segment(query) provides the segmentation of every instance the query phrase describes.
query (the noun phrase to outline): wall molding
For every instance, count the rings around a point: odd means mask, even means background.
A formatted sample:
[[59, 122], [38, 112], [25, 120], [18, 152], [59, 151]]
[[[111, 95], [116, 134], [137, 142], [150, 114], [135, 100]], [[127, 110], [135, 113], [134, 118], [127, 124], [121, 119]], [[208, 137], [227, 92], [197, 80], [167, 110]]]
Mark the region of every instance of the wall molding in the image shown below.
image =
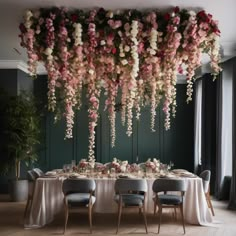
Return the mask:
[[[29, 74], [27, 62], [26, 64], [24, 61], [20, 60], [0, 60], [0, 69], [18, 69], [28, 74]], [[40, 63], [39, 62], [37, 69], [37, 74], [39, 75], [43, 75], [47, 74], [47, 73], [44, 66]]]

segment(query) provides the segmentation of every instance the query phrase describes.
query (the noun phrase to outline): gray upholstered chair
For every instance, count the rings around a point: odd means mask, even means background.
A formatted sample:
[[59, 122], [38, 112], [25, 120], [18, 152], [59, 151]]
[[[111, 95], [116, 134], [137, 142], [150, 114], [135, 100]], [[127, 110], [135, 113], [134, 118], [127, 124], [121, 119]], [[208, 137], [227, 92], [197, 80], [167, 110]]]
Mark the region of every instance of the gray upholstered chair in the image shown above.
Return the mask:
[[124, 207], [138, 207], [140, 211], [142, 210], [145, 225], [146, 233], [148, 233], [147, 226], [146, 214], [145, 209], [145, 203], [147, 188], [147, 183], [145, 179], [117, 179], [115, 183], [115, 192], [116, 194], [114, 198], [118, 205], [118, 218], [117, 229], [116, 233], [118, 233], [120, 224], [122, 209]]
[[29, 188], [28, 189], [28, 194], [26, 206], [24, 212], [24, 221], [26, 218], [27, 212], [31, 209], [33, 197], [35, 182], [37, 178], [37, 176], [33, 170], [29, 170], [28, 172], [27, 170], [27, 176]]
[[[154, 202], [154, 212], [155, 214], [156, 206], [158, 206], [159, 219], [158, 232], [159, 233], [160, 232], [160, 228], [162, 213], [162, 209], [165, 208], [175, 208], [175, 212], [178, 207], [180, 210], [182, 221], [184, 232], [185, 234], [185, 227], [183, 209], [183, 203], [184, 199], [183, 197], [186, 190], [186, 188], [184, 180], [178, 179], [156, 179], [153, 184], [152, 188], [154, 193], [155, 193]], [[170, 190], [172, 193], [167, 194]]]
[[202, 173], [201, 171], [200, 178], [202, 178], [203, 187], [206, 198], [206, 199], [208, 206], [211, 210], [213, 216], [215, 215], [213, 207], [211, 202], [210, 191], [210, 183], [211, 171], [209, 170], [204, 170]]
[[44, 173], [41, 169], [37, 168], [34, 168], [33, 171], [37, 177], [40, 177], [44, 175]]
[[145, 170], [146, 168], [146, 163], [139, 163], [138, 165], [140, 169]]
[[65, 179], [63, 183], [62, 188], [64, 195], [65, 216], [64, 234], [65, 234], [67, 225], [69, 212], [69, 208], [80, 207], [88, 207], [88, 211], [90, 228], [90, 233], [92, 233], [92, 209], [96, 199], [94, 195], [95, 187], [96, 189], [96, 184], [94, 180], [92, 179]]

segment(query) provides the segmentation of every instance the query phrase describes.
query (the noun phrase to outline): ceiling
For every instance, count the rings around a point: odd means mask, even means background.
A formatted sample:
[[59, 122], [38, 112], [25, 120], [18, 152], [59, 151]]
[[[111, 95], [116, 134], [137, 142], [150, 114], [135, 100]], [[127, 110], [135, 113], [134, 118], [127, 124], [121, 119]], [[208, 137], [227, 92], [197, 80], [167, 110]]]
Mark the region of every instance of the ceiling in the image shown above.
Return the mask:
[[161, 9], [166, 9], [177, 6], [184, 8], [196, 10], [204, 9], [207, 12], [212, 14], [214, 18], [219, 21], [219, 27], [221, 31], [221, 35], [220, 42], [222, 47], [223, 57], [225, 59], [236, 55], [236, 0], [200, 0], [196, 1], [192, 0], [117, 0], [119, 1], [111, 0], [42, 0], [38, 1], [34, 0], [0, 0], [0, 27], [1, 31], [0, 42], [0, 68], [6, 67], [11, 62], [19, 62], [24, 64], [27, 60], [25, 49], [21, 48], [18, 36], [19, 33], [18, 26], [26, 9], [31, 9], [43, 7], [59, 6], [65, 6], [69, 8], [81, 8], [85, 9], [87, 8], [102, 7], [106, 9], [126, 9], [130, 8], [143, 9], [150, 9], [154, 8]]

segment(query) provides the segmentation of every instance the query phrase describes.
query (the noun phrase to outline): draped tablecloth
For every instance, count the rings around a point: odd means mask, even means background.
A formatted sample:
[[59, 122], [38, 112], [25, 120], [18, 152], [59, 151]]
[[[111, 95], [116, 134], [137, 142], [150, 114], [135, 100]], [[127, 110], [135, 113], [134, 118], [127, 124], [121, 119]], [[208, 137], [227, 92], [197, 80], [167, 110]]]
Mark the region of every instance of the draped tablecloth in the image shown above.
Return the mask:
[[[63, 201], [62, 184], [65, 178], [62, 177], [58, 178], [39, 178], [36, 180], [32, 204], [28, 218], [26, 221], [25, 226], [27, 228], [41, 227], [49, 223], [53, 220], [55, 215], [63, 210]], [[211, 224], [213, 219], [208, 207], [203, 189], [202, 180], [198, 178], [182, 178], [185, 180], [187, 188], [184, 199], [184, 216], [187, 223], [206, 226]], [[96, 193], [95, 191], [96, 201], [94, 207], [94, 212], [101, 213], [113, 213], [117, 212], [117, 205], [113, 199], [114, 197], [114, 189], [115, 179], [109, 178], [97, 178], [96, 180]], [[146, 203], [146, 211], [153, 214], [154, 209], [152, 185], [155, 179], [147, 179], [148, 189]]]

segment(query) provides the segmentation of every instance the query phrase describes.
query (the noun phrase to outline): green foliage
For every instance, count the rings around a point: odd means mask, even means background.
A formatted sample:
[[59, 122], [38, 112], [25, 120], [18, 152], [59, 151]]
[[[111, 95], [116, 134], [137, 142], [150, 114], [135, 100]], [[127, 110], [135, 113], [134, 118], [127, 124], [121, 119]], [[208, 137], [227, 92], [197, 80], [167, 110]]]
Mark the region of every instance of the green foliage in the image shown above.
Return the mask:
[[1, 163], [0, 172], [6, 174], [15, 168], [16, 178], [17, 180], [20, 176], [20, 163], [23, 161], [27, 165], [36, 161], [38, 157], [37, 154], [37, 146], [40, 142], [40, 116], [38, 113], [34, 98], [30, 93], [23, 92], [17, 96], [12, 96], [4, 99], [6, 104], [3, 106], [1, 106], [1, 114], [3, 114], [3, 129], [4, 139], [3, 148], [4, 154], [0, 160]]

